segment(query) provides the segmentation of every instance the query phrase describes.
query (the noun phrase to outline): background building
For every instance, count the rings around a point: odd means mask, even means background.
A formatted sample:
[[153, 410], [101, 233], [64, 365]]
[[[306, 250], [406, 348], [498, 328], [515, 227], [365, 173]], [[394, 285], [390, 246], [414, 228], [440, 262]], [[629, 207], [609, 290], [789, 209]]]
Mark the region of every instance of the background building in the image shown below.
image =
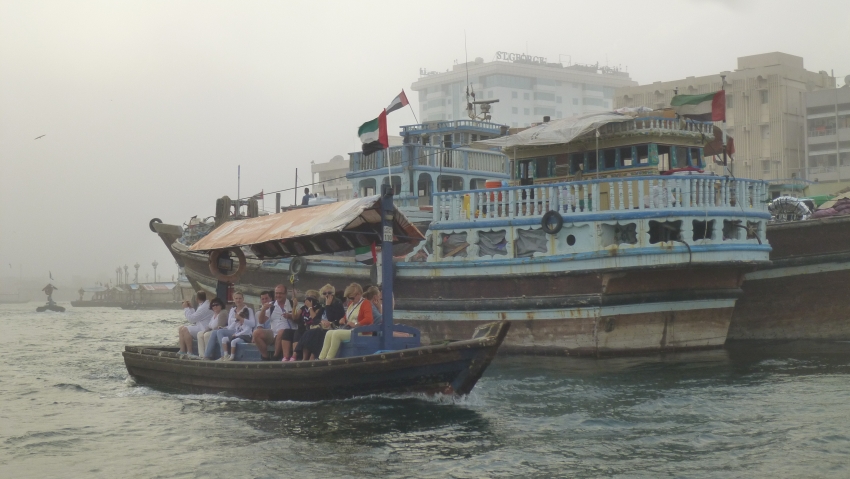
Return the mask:
[[845, 82], [845, 87], [806, 93], [804, 97], [806, 110], [806, 179], [818, 183], [810, 188], [821, 193], [831, 193], [850, 185], [850, 86]]
[[771, 180], [777, 183], [793, 178], [802, 178], [805, 173], [805, 148], [803, 95], [808, 92], [835, 87], [835, 79], [823, 71], [816, 73], [804, 70], [803, 58], [778, 52], [738, 57], [736, 70], [721, 72], [715, 75], [695, 77], [640, 86], [626, 86], [618, 89], [615, 98], [615, 108], [643, 106], [654, 108], [668, 108], [676, 90], [681, 94], [694, 94], [714, 92], [721, 89], [721, 75], [726, 75], [727, 109], [727, 126], [729, 135], [734, 138], [736, 151], [733, 167], [735, 176], [757, 179]]
[[419, 120], [424, 123], [435, 121], [468, 119], [466, 93], [467, 75], [478, 100], [500, 100], [491, 107], [491, 121], [513, 127], [525, 127], [542, 121], [543, 116], [549, 116], [553, 119], [612, 109], [614, 93], [617, 87], [638, 85], [629, 78], [628, 73], [612, 68], [595, 65], [568, 65], [547, 62], [545, 58], [499, 52], [496, 56], [507, 61], [484, 62], [483, 58], [477, 58], [472, 62], [454, 65], [451, 71], [439, 73], [421, 69], [419, 79], [412, 84], [412, 89], [419, 93]]
[[348, 200], [353, 198], [353, 191], [351, 182], [345, 177], [349, 170], [349, 161], [337, 154], [326, 163], [319, 163], [311, 162], [312, 182], [323, 182], [310, 187], [311, 192], [316, 192], [329, 197], [336, 198], [339, 200]]

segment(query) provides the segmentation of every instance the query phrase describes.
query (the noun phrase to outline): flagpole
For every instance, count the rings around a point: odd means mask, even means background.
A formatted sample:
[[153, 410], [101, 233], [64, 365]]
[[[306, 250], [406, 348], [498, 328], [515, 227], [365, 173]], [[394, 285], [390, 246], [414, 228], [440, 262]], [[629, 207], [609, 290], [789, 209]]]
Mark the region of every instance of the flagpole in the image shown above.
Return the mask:
[[408, 101], [408, 105], [411, 110], [412, 113], [417, 124], [419, 124], [418, 118], [416, 116], [414, 109], [413, 109], [411, 104]]
[[600, 160], [599, 155], [599, 137], [600, 135], [597, 127], [595, 135], [596, 139], [596, 178], [598, 181], [599, 177], [599, 164]]
[[726, 110], [725, 87], [725, 75], [721, 75], [721, 89], [724, 93], [724, 112], [722, 126], [722, 140], [723, 162], [724, 169], [727, 176], [732, 174], [727, 162], [727, 144], [726, 121]]
[[239, 213], [241, 209], [240, 207], [241, 197], [241, 165], [238, 165], [238, 170], [237, 177], [238, 175], [237, 186], [237, 201], [236, 216], [238, 217]]

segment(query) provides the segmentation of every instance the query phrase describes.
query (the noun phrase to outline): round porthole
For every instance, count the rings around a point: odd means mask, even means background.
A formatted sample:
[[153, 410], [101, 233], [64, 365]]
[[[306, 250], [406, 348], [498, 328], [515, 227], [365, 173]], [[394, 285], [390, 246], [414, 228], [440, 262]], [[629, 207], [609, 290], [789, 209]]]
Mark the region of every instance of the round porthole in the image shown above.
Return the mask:
[[571, 234], [567, 236], [566, 241], [569, 246], [571, 246], [575, 245], [576, 241], [576, 239], [574, 235]]

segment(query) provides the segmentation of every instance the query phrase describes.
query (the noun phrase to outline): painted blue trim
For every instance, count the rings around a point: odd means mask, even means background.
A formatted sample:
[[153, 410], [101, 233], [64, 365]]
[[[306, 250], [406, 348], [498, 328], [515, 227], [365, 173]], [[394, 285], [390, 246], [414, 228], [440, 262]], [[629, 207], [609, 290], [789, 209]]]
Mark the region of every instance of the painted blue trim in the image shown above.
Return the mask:
[[[605, 183], [619, 183], [637, 180], [643, 181], [648, 180], [702, 179], [717, 181], [725, 178], [728, 181], [734, 181], [752, 184], [762, 183], [766, 185], [767, 181], [722, 177], [724, 176], [705, 176], [701, 177], [687, 176], [658, 176], [636, 176], [613, 178], [608, 178], [578, 181], [571, 181], [556, 183], [550, 183], [522, 186], [518, 186], [487, 189], [486, 192], [498, 192], [514, 190], [531, 189], [577, 185], [585, 185]], [[463, 191], [456, 191], [435, 193], [435, 196], [447, 196], [455, 194], [463, 194], [475, 192], [481, 192], [485, 190], [467, 190]], [[585, 172], [585, 174], [592, 174], [593, 172]]]
[[[484, 266], [510, 266], [527, 265], [588, 260], [613, 257], [609, 250], [599, 250], [594, 252], [557, 255], [527, 258], [518, 258], [466, 261], [440, 261], [425, 263], [396, 263], [398, 268], [402, 269], [433, 268], [468, 268]], [[690, 252], [695, 253], [711, 252], [736, 251], [770, 252], [772, 248], [768, 245], [733, 243], [735, 244], [703, 245], [690, 245]], [[618, 249], [616, 257], [628, 256], [688, 254], [689, 250], [684, 246], [675, 246], [671, 247], [663, 247], [630, 248]]]
[[[450, 173], [455, 174], [473, 176], [490, 176], [499, 177], [505, 179], [510, 179], [510, 175], [503, 173], [499, 173], [481, 170], [447, 168], [443, 168], [421, 165], [417, 165], [411, 168], [415, 171], [440, 172], [444, 174]], [[464, 190], [467, 191], [483, 191], [481, 190]], [[447, 193], [439, 193], [443, 195]]]
[[[769, 220], [771, 216], [765, 212], [749, 212], [733, 209], [704, 211], [706, 210], [677, 208], [668, 210], [620, 210], [601, 213], [583, 213], [561, 214], [565, 225], [572, 223], [602, 221], [618, 221], [636, 219], [658, 218], [740, 217]], [[517, 218], [497, 218], [473, 221], [469, 220], [461, 221], [454, 221], [446, 220], [434, 222], [429, 227], [433, 231], [456, 229], [476, 229], [480, 228], [540, 225], [542, 214], [541, 216]]]

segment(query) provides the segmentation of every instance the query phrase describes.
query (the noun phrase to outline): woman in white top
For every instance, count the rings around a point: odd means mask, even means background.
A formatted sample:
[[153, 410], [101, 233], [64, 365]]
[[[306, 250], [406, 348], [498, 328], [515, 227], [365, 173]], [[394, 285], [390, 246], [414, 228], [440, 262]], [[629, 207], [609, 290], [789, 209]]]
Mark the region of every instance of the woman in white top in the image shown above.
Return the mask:
[[234, 307], [230, 310], [227, 327], [213, 331], [206, 345], [203, 359], [212, 360], [222, 354], [219, 348], [223, 337], [233, 337], [236, 330], [235, 326], [237, 322], [237, 315], [244, 310], [248, 310], [248, 318], [244, 321], [252, 330], [256, 325], [256, 321], [254, 311], [244, 303], [244, 294], [238, 291], [233, 293], [233, 297]]
[[230, 361], [234, 359], [236, 345], [246, 343], [251, 341], [252, 332], [254, 328], [249, 324], [250, 308], [245, 308], [240, 311], [236, 318], [236, 323], [232, 325], [234, 333], [230, 336], [223, 336], [221, 339], [221, 348], [223, 352], [222, 356], [220, 360], [225, 361]]
[[210, 307], [214, 314], [209, 323], [206, 331], [199, 332], [197, 335], [198, 350], [199, 354], [204, 355], [207, 347], [207, 344], [214, 330], [220, 329], [227, 326], [228, 313], [223, 302], [220, 298], [213, 298], [210, 302]]

